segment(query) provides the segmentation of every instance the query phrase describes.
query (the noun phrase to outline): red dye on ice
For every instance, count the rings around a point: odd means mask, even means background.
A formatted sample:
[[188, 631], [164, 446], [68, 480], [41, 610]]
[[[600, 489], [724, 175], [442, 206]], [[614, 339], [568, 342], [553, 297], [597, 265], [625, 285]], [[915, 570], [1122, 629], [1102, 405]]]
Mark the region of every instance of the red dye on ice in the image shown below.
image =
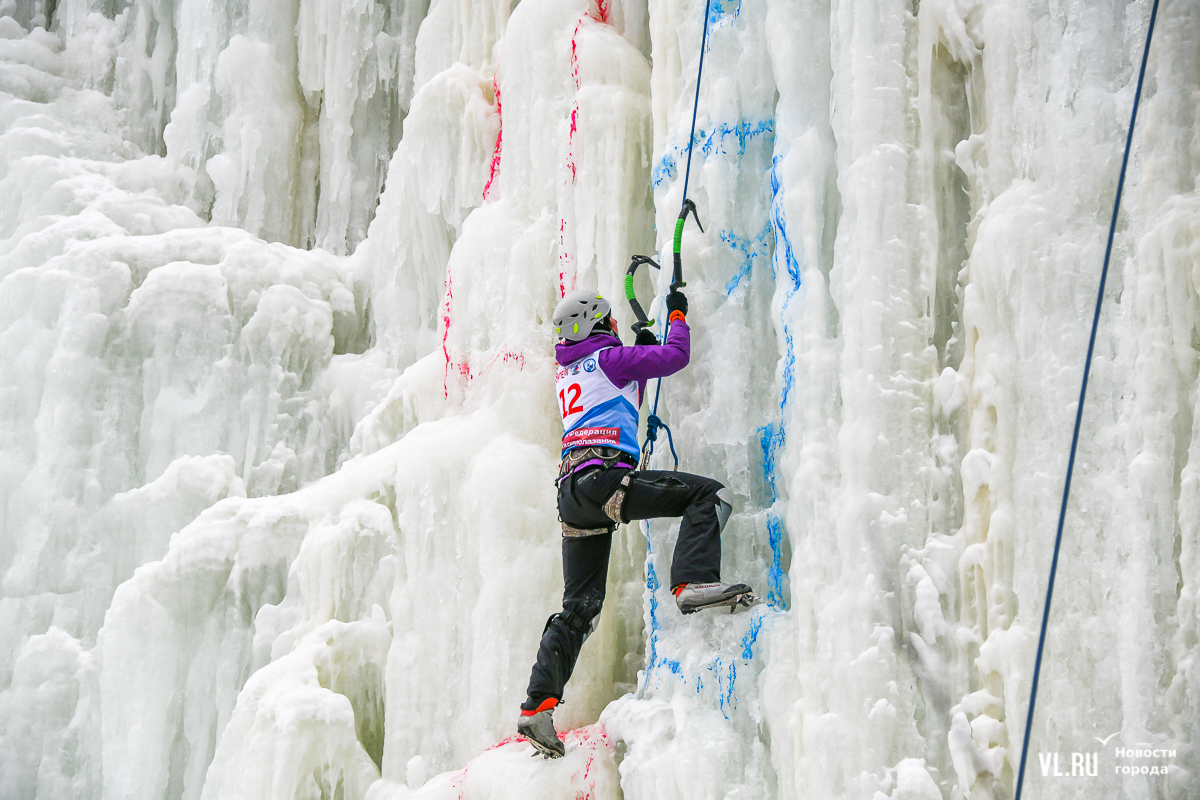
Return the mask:
[[580, 84], [578, 70], [578, 35], [580, 27], [587, 18], [586, 15], [578, 20], [573, 33], [571, 41], [571, 56], [570, 60], [572, 76], [576, 90], [580, 89]]
[[447, 263], [446, 275], [444, 283], [445, 289], [442, 302], [441, 315], [441, 321], [443, 330], [442, 337], [442, 347], [445, 363], [443, 387], [444, 391], [444, 397], [448, 397], [448, 383], [451, 360], [448, 344], [448, 338], [452, 321], [450, 308], [453, 297], [451, 269]]
[[611, 749], [607, 734], [600, 722], [593, 725], [569, 731], [564, 736], [564, 741], [567, 746], [584, 747], [589, 751], [587, 760], [582, 771], [575, 773], [572, 777], [572, 783], [578, 782], [584, 785], [577, 792], [575, 800], [592, 800], [595, 787], [594, 779], [589, 780], [598, 749], [602, 747], [606, 749]]
[[577, 130], [577, 116], [579, 111], [577, 101], [573, 106], [570, 118], [569, 149], [567, 163], [571, 173], [571, 180], [574, 184], [577, 173], [574, 155], [574, 136]]
[[[560, 298], [565, 296], [565, 273], [572, 260], [566, 246], [565, 237], [566, 223], [565, 219], [560, 218], [559, 245], [559, 280]], [[573, 289], [575, 282], [573, 279]]]
[[453, 370], [469, 382], [474, 377], [471, 372], [468, 360], [459, 361], [453, 358], [450, 351], [449, 338], [450, 329], [453, 322], [451, 310], [451, 304], [453, 300], [453, 284], [450, 265], [448, 263], [444, 282], [445, 288], [441, 306], [442, 348], [445, 365], [444, 370], [443, 386], [444, 396], [448, 398], [448, 387], [450, 375]]
[[[466, 766], [452, 777], [450, 783], [450, 789], [458, 789], [458, 793], [459, 800], [464, 800], [462, 784], [474, 760], [473, 758]], [[477, 758], [485, 753], [513, 743], [522, 743], [527, 740], [523, 737], [514, 735], [506, 738], [480, 752], [476, 757]]]
[[571, 172], [571, 182], [574, 183], [576, 176], [576, 171], [574, 148], [574, 138], [577, 131], [578, 103], [577, 94], [580, 88], [578, 57], [578, 36], [580, 28], [589, 17], [583, 16], [577, 22], [571, 40], [571, 56], [570, 60], [571, 72], [577, 96], [573, 99], [570, 120], [567, 165]]
[[496, 78], [494, 77], [493, 86], [498, 118], [500, 124], [490, 164], [489, 178], [483, 190], [482, 199], [487, 200], [501, 161], [503, 128], [501, 94]]
[[579, 778], [586, 785], [586, 789], [581, 789], [577, 791], [575, 800], [591, 800], [592, 796], [592, 791], [595, 787], [594, 781], [589, 784], [587, 784], [591, 769], [595, 760], [595, 750], [591, 749], [581, 777], [578, 772], [572, 778], [572, 782]]
[[[606, 732], [600, 722], [595, 724], [559, 733], [568, 750], [567, 758], [582, 749], [587, 751], [587, 758], [583, 768], [575, 771], [570, 775], [569, 784], [576, 788], [575, 800], [594, 800], [596, 785], [592, 770], [598, 753], [601, 749], [612, 751], [612, 745]], [[450, 779], [450, 788], [457, 791], [459, 800], [467, 800], [465, 792], [465, 778], [478, 758], [483, 755], [511, 744], [526, 744], [528, 739], [518, 734], [506, 738], [482, 751]], [[555, 760], [540, 762], [550, 769], [563, 762]], [[527, 757], [527, 752], [521, 750], [520, 757]]]
[[[449, 337], [450, 329], [453, 322], [451, 307], [453, 299], [453, 283], [450, 268], [448, 264], [445, 282], [445, 289], [441, 306], [442, 348], [444, 363], [443, 389], [444, 397], [448, 398], [449, 379], [452, 373], [456, 373], [468, 383], [491, 369], [496, 363], [515, 363], [522, 371], [526, 363], [525, 352], [505, 347], [492, 355], [478, 375], [472, 372], [469, 358], [455, 359], [450, 352]], [[510, 740], [506, 740], [495, 746], [503, 744]]]
[[484, 372], [491, 369], [497, 363], [516, 363], [519, 369], [523, 370], [525, 365], [525, 353], [518, 351], [514, 351], [504, 347], [500, 352], [493, 355], [489, 360]]
[[587, 760], [582, 770], [575, 772], [570, 780], [572, 784], [582, 784], [577, 791], [575, 800], [592, 800], [596, 782], [590, 774], [599, 749], [611, 750], [611, 746], [606, 732], [600, 723], [581, 728], [567, 731], [562, 737], [570, 752], [582, 748], [587, 750]]

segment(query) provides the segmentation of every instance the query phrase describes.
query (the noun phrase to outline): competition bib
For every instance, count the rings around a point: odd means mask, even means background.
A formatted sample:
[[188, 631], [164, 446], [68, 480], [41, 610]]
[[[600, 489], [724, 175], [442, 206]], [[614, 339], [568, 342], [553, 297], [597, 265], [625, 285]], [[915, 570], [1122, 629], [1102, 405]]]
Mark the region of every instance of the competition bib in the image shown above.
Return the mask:
[[558, 366], [556, 373], [556, 389], [564, 427], [562, 454], [575, 447], [602, 446], [616, 448], [638, 456], [637, 432], [638, 422], [636, 381], [631, 381], [621, 388], [614, 385], [599, 366], [598, 357], [603, 349], [565, 366]]

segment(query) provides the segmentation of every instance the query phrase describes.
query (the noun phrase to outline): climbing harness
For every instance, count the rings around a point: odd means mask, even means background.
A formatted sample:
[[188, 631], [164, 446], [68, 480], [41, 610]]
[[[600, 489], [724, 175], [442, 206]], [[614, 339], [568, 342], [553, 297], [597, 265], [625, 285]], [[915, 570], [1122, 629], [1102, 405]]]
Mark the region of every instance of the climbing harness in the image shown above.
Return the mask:
[[1132, 141], [1159, 1], [1154, 0], [1138, 79], [1114, 204], [1085, 363], [1063, 493], [1036, 657], [1014, 800], [1020, 800], [1028, 752], [1044, 647], [1068, 500], [1090, 370], [1100, 317], [1105, 286]]
[[627, 465], [632, 459], [631, 454], [613, 447], [601, 446], [573, 447], [561, 460], [559, 475], [555, 483], [557, 485], [583, 463], [587, 461], [600, 460], [606, 468], [620, 466], [623, 462]]
[[[689, 212], [703, 233], [695, 204], [687, 196], [694, 138], [710, 15], [711, 0], [706, 3], [694, 102], [688, 141], [682, 206], [676, 222], [673, 243], [673, 272], [669, 292], [673, 292], [687, 285], [682, 276], [681, 249], [682, 233]], [[657, 415], [662, 382], [661, 376], [657, 381], [652, 409], [647, 419], [646, 438], [642, 448], [642, 454], [639, 469], [647, 469], [660, 428], [666, 431], [675, 469], [678, 470], [678, 458], [669, 426]], [[653, 324], [646, 316], [635, 295], [633, 283], [637, 268], [643, 264], [648, 264], [656, 269], [661, 269], [660, 265], [648, 256], [634, 254], [626, 274], [625, 283], [626, 296], [638, 321], [631, 327], [635, 335], [639, 334]], [[666, 340], [666, 330], [662, 341]]]
[[[572, 448], [562, 459], [558, 478], [555, 482], [556, 486], [575, 471], [584, 462], [600, 460], [604, 468], [621, 467], [630, 468], [631, 454], [615, 448], [600, 446]], [[624, 523], [620, 513], [631, 478], [628, 472], [603, 507], [605, 514], [613, 521], [612, 525], [594, 528], [578, 528], [561, 521], [562, 535], [567, 538], [578, 538], [612, 533], [618, 524]]]

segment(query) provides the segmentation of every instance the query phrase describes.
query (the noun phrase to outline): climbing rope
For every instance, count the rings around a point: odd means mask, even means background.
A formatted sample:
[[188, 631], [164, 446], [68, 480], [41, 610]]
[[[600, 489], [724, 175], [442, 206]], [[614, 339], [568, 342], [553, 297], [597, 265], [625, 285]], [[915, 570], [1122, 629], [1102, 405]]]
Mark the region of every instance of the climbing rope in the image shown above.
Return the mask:
[[1159, 2], [1154, 0], [1150, 17], [1119, 179], [1115, 198], [1089, 343], [1084, 369], [1063, 493], [1034, 669], [1028, 710], [1014, 800], [1020, 800], [1027, 758], [1049, 615], [1061, 543], [1091, 364], [1100, 317], [1104, 292], [1133, 135]]
[[700, 92], [700, 86], [706, 46], [711, 0], [706, 0], [702, 37], [694, 103], [692, 118], [687, 147], [687, 159], [683, 189], [683, 198], [682, 207], [687, 205], [687, 191], [690, 174], [691, 157]]
[[[681, 247], [683, 229], [689, 212], [703, 232], [694, 203], [688, 199], [687, 192], [690, 176], [690, 170], [705, 52], [707, 45], [711, 0], [706, 0], [703, 29], [692, 116], [688, 139], [683, 198], [675, 229], [673, 243], [673, 273], [669, 291], [674, 291], [686, 285], [682, 278]], [[646, 437], [642, 450], [640, 469], [646, 469], [653, 453], [659, 430], [665, 430], [674, 462], [674, 469], [678, 471], [678, 458], [669, 426], [658, 415], [658, 407], [661, 393], [662, 377], [657, 379], [653, 406], [647, 420]], [[638, 320], [633, 327], [635, 335], [650, 325], [637, 301], [633, 287], [633, 277], [637, 267], [644, 263], [658, 269], [660, 265], [648, 257], [635, 255], [627, 272], [625, 283], [626, 294]], [[670, 324], [669, 319], [663, 337], [665, 343]]]

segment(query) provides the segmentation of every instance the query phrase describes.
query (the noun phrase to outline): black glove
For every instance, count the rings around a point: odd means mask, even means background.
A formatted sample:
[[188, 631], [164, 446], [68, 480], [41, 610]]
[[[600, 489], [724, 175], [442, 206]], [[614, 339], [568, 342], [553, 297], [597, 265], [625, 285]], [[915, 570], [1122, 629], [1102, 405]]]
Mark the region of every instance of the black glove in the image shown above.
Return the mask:
[[658, 345], [659, 343], [657, 337], [648, 329], [644, 328], [638, 332], [635, 342], [636, 345]]
[[668, 317], [675, 311], [679, 311], [686, 316], [688, 309], [688, 302], [686, 296], [677, 289], [670, 292], [667, 296], [666, 301], [666, 305], [668, 312]]

